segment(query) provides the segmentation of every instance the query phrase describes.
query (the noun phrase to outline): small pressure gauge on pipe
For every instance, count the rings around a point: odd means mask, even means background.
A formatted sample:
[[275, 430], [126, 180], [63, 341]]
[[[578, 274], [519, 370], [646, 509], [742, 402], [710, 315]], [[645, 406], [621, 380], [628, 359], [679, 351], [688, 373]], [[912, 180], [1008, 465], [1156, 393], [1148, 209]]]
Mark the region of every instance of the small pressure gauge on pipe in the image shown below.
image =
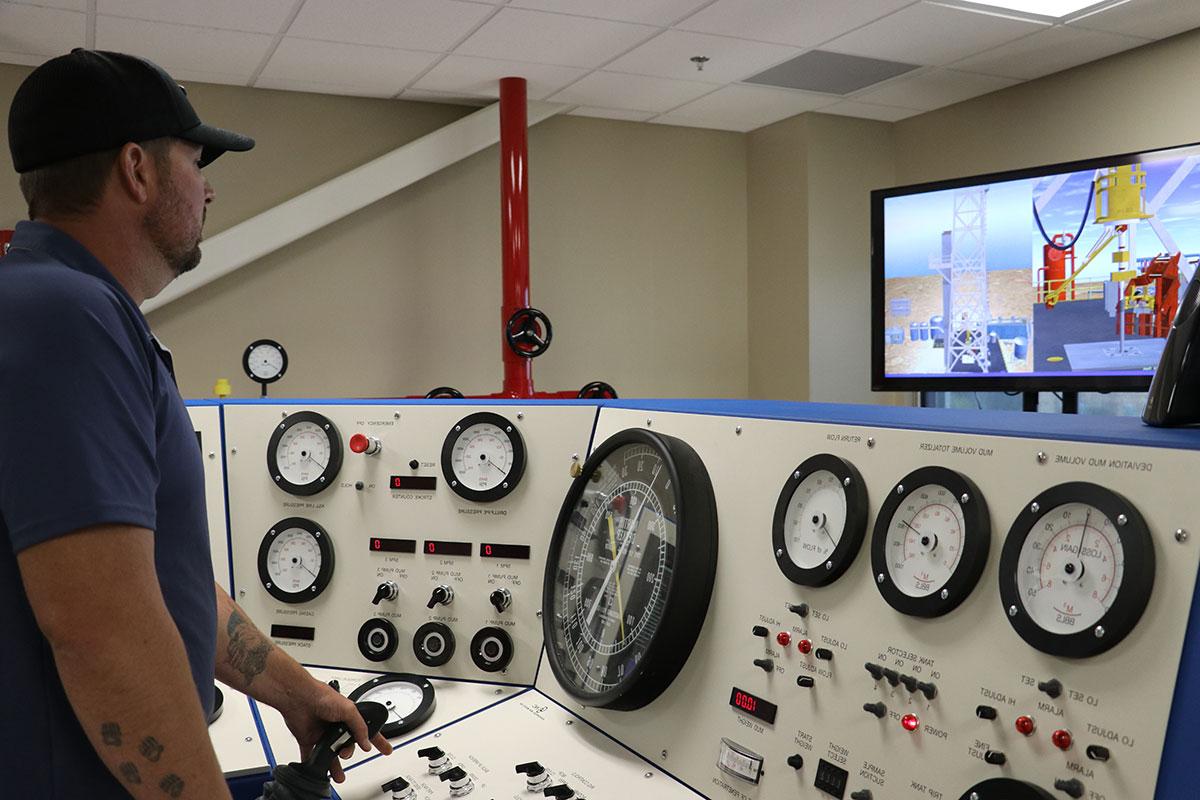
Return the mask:
[[243, 367], [248, 377], [260, 384], [262, 396], [267, 397], [267, 385], [280, 379], [286, 371], [288, 363], [287, 353], [281, 344], [271, 339], [260, 339], [251, 343], [246, 349], [243, 356]]

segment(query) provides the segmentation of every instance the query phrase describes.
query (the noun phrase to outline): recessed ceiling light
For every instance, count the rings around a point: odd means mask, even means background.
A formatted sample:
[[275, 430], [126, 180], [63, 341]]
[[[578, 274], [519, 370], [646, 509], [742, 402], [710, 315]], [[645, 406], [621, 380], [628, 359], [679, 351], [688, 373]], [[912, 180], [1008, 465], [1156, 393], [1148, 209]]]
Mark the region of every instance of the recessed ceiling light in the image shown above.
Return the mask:
[[1096, 0], [969, 0], [972, 4], [992, 7], [1039, 16], [1059, 19], [1091, 7], [1102, 5]]

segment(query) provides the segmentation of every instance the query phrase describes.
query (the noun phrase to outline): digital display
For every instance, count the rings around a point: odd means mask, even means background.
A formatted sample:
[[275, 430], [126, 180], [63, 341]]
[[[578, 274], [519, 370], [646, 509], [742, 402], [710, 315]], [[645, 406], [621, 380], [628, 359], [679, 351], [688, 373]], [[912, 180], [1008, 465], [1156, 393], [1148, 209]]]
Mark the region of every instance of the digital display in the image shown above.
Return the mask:
[[472, 552], [472, 544], [468, 542], [442, 541], [435, 540], [426, 540], [424, 544], [424, 553], [431, 555], [462, 556], [471, 556]]
[[389, 487], [393, 490], [435, 490], [437, 481], [436, 476], [392, 475], [389, 479]]
[[818, 765], [814, 785], [817, 789], [839, 799], [843, 798], [847, 784], [849, 775], [848, 771], [821, 758]]
[[730, 705], [745, 713], [758, 719], [768, 724], [774, 725], [778, 706], [757, 696], [734, 687], [731, 692]]
[[397, 539], [373, 537], [369, 541], [369, 549], [373, 552], [407, 553], [411, 554], [416, 552], [416, 540], [412, 539]]
[[271, 637], [274, 639], [287, 639], [309, 641], [313, 641], [315, 637], [315, 628], [311, 627], [275, 624], [271, 626]]
[[531, 557], [531, 548], [527, 545], [521, 545], [494, 543], [482, 543], [480, 546], [480, 552], [481, 556], [488, 558], [529, 560]]

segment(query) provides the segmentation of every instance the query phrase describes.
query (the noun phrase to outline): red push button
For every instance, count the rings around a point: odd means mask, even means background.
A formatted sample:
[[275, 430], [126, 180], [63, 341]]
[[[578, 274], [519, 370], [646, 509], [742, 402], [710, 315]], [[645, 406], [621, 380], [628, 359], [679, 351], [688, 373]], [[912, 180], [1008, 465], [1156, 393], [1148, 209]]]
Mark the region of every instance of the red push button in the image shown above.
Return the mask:
[[906, 731], [913, 732], [917, 731], [920, 726], [920, 721], [917, 715], [909, 713], [902, 716], [901, 721], [901, 725]]
[[1025, 715], [1020, 715], [1015, 722], [1016, 731], [1024, 736], [1029, 736], [1033, 734], [1036, 729], [1036, 724], [1032, 717]]
[[369, 437], [360, 433], [353, 434], [349, 441], [349, 446], [352, 452], [359, 454], [363, 454], [372, 455], [379, 452], [381, 448], [381, 443], [376, 437]]
[[1069, 750], [1072, 746], [1073, 738], [1069, 730], [1060, 729], [1054, 731], [1051, 736], [1051, 740], [1055, 747], [1063, 751]]
[[798, 649], [800, 653], [807, 655], [812, 651], [813, 647], [812, 642], [807, 639], [801, 639], [798, 643]]
[[777, 634], [776, 639], [777, 643], [782, 647], [788, 647], [791, 642], [791, 633], [784, 631], [782, 631]]

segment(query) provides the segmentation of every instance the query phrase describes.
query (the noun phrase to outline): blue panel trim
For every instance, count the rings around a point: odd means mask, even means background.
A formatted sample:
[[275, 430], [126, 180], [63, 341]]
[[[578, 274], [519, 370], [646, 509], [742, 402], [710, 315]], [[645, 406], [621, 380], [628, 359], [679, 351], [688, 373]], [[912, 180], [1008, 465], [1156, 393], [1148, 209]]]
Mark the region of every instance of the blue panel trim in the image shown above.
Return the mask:
[[[1170, 800], [1197, 796], [1195, 768], [1197, 759], [1197, 744], [1200, 740], [1200, 595], [1194, 589], [1188, 624], [1162, 756], [1155, 796], [1159, 800]], [[1118, 753], [1122, 748], [1116, 747], [1113, 752]]]
[[231, 525], [229, 489], [228, 463], [225, 455], [228, 451], [226, 444], [226, 436], [224, 414], [224, 407], [220, 407], [219, 412], [219, 421], [222, 471], [223, 481], [225, 530], [229, 593], [231, 598], [235, 596], [236, 590], [233, 567]]
[[277, 766], [277, 763], [263, 724], [261, 716], [256, 703], [253, 699], [247, 697], [254, 722], [257, 729], [267, 762], [272, 770]]

